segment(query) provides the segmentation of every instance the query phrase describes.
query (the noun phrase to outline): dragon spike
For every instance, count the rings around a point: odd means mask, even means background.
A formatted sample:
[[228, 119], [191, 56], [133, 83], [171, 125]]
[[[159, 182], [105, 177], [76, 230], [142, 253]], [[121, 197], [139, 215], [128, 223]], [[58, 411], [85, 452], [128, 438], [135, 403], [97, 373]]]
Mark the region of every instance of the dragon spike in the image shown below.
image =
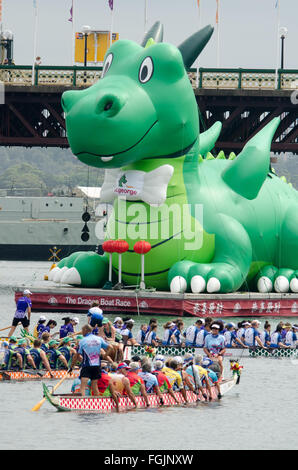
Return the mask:
[[236, 154], [233, 152], [231, 152], [229, 156], [229, 160], [234, 160], [236, 158]]
[[211, 37], [213, 33], [214, 29], [210, 24], [192, 35], [181, 44], [178, 48], [182, 55], [184, 63], [186, 69], [190, 68], [193, 63], [203, 50]]
[[154, 23], [154, 24], [146, 34], [141, 44], [142, 47], [146, 47], [148, 40], [153, 39], [156, 43], [161, 42], [163, 42], [163, 25], [158, 21]]
[[208, 160], [213, 160], [216, 158], [209, 152], [208, 152], [205, 159]]
[[225, 160], [226, 159], [225, 154], [223, 150], [222, 150], [218, 153], [217, 158], [218, 159], [224, 159]]

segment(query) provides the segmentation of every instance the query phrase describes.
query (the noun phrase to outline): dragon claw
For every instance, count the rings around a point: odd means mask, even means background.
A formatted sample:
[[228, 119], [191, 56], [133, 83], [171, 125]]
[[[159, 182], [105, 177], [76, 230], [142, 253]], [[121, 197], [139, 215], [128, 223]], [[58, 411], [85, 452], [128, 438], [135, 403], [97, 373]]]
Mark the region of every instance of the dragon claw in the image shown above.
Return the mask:
[[290, 284], [290, 288], [293, 293], [298, 293], [298, 278], [295, 277], [291, 279]]
[[192, 277], [191, 282], [191, 289], [193, 293], [201, 293], [205, 291], [206, 287], [206, 282], [204, 278], [200, 275], [196, 275]]
[[81, 278], [79, 273], [77, 269], [73, 267], [68, 269], [63, 273], [60, 282], [64, 284], [79, 285], [81, 285]]
[[213, 277], [212, 277], [208, 280], [207, 287], [207, 292], [210, 293], [214, 293], [219, 292], [221, 288], [221, 284], [220, 282], [217, 278]]
[[284, 276], [280, 275], [275, 279], [274, 286], [275, 291], [279, 293], [287, 293], [289, 290], [290, 284], [288, 279]]
[[266, 276], [261, 276], [263, 277], [260, 277], [257, 283], [257, 287], [259, 292], [263, 293], [267, 293], [272, 292], [273, 288], [273, 284], [271, 280]]
[[170, 289], [172, 293], [183, 293], [186, 291], [187, 287], [187, 283], [185, 279], [181, 276], [175, 276], [172, 280], [170, 284]]

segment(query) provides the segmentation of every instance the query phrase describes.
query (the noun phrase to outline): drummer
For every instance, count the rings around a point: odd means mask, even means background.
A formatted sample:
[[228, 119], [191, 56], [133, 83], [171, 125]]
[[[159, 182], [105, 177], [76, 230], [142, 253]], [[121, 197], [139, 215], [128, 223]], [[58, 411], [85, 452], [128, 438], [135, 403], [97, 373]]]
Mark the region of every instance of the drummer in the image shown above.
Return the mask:
[[211, 325], [211, 333], [206, 336], [204, 345], [204, 349], [203, 349], [205, 353], [209, 358], [214, 359], [214, 358], [218, 361], [220, 368], [220, 377], [223, 373], [223, 356], [226, 351], [225, 342], [225, 338], [220, 332], [220, 325], [215, 323]]

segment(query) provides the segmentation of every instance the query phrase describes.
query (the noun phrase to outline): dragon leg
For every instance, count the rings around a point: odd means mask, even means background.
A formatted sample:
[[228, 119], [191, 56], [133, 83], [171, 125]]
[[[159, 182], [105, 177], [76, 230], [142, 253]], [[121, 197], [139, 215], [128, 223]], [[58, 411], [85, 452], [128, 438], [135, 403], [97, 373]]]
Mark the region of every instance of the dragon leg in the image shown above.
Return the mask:
[[242, 225], [237, 220], [220, 213], [216, 219], [216, 224], [212, 229], [212, 233], [215, 233], [215, 254], [211, 263], [196, 263], [186, 260], [175, 263], [169, 271], [168, 281], [172, 292], [184, 292], [191, 289], [195, 293], [200, 293], [206, 290], [210, 293], [217, 292], [232, 292], [238, 289], [246, 279], [252, 259], [252, 249], [249, 237]]
[[54, 274], [53, 280], [64, 284], [77, 285], [84, 287], [102, 287], [108, 278], [108, 260], [105, 256], [101, 256], [94, 252], [77, 252], [64, 259], [58, 264], [57, 268], [60, 270], [55, 272], [59, 274], [59, 282], [58, 279], [58, 274]]

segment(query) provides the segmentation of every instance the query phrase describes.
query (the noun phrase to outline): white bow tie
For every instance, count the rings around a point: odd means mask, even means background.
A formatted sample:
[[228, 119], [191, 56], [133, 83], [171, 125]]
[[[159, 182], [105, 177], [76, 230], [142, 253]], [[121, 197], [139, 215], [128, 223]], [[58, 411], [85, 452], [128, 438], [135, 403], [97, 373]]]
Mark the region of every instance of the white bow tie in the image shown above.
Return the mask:
[[118, 197], [127, 199], [131, 201], [142, 200], [150, 205], [155, 205], [160, 206], [165, 202], [167, 195], [167, 188], [174, 171], [173, 165], [163, 165], [150, 172], [146, 172], [137, 170], [130, 170], [124, 171], [121, 169], [109, 169], [105, 171], [105, 176], [103, 185], [101, 189], [100, 202], [111, 203]]

